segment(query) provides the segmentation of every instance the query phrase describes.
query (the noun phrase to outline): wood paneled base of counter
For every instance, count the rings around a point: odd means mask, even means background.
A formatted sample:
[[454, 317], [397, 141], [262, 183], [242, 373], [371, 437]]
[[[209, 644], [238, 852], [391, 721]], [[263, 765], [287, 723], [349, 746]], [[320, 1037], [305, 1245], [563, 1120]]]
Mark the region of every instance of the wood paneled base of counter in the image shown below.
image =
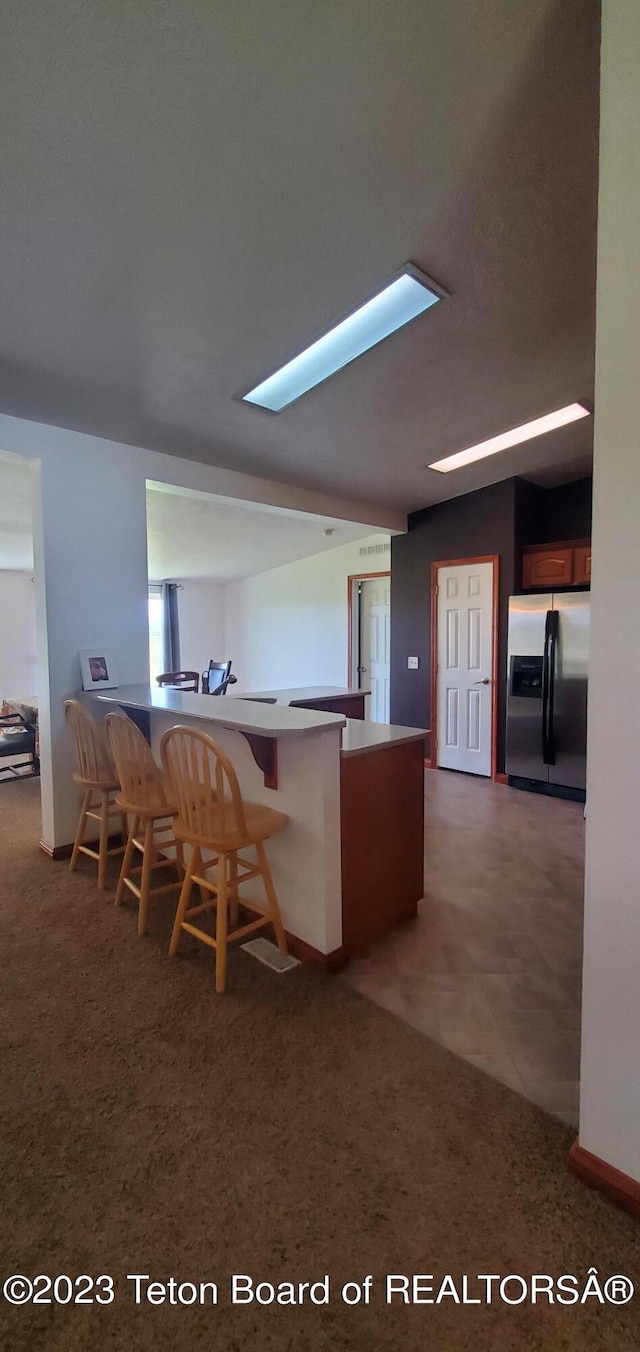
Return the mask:
[[360, 953], [396, 925], [415, 916], [424, 891], [424, 744], [418, 739], [361, 755], [341, 758], [342, 946], [350, 956]]
[[567, 1160], [567, 1167], [574, 1175], [589, 1186], [601, 1192], [617, 1205], [636, 1217], [640, 1217], [640, 1183], [584, 1148], [576, 1141], [571, 1148]]
[[342, 714], [346, 717], [364, 721], [365, 717], [365, 693], [352, 696], [330, 697], [320, 699], [298, 700], [292, 701], [293, 707], [301, 707], [313, 710]]

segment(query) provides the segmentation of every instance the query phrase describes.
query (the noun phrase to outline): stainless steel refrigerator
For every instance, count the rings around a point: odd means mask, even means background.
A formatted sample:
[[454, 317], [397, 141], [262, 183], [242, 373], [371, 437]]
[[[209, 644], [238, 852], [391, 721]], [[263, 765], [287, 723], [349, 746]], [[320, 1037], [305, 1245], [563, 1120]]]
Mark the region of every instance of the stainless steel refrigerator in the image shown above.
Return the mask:
[[518, 787], [583, 799], [586, 782], [587, 685], [590, 617], [589, 593], [555, 592], [534, 595], [512, 596], [509, 600], [506, 771], [511, 783]]

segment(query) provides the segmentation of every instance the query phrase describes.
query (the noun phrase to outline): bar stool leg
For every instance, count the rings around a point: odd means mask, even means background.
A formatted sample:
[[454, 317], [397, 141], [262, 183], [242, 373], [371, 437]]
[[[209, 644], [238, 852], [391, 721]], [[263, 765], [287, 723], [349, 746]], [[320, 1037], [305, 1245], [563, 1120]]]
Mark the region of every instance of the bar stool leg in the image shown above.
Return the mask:
[[101, 795], [102, 801], [100, 823], [99, 857], [98, 864], [98, 889], [104, 890], [106, 883], [106, 876], [108, 845], [109, 823], [109, 793], [104, 791]]
[[238, 860], [237, 853], [234, 852], [230, 857], [230, 915], [231, 923], [233, 928], [237, 927], [239, 915], [238, 873]]
[[84, 794], [75, 838], [69, 866], [70, 871], [74, 871], [77, 866], [80, 851], [80, 847], [83, 842], [86, 825], [87, 817], [91, 796], [91, 790], [87, 789]]
[[144, 935], [146, 929], [150, 890], [155, 851], [154, 822], [150, 818], [146, 824], [144, 838], [144, 848], [140, 890], [137, 931], [139, 936]]
[[227, 909], [228, 899], [227, 876], [227, 858], [226, 854], [220, 854], [218, 860], [217, 883], [216, 930], [216, 993], [223, 993], [226, 985], [227, 933]]
[[286, 954], [288, 952], [286, 936], [281, 916], [277, 897], [263, 841], [258, 842], [256, 848], [268, 904], [268, 913], [273, 925], [280, 951]]
[[175, 850], [176, 868], [179, 880], [183, 878], [185, 873], [185, 866], [183, 842], [175, 837], [174, 840]]
[[197, 848], [193, 848], [188, 862], [177, 908], [169, 949], [169, 956], [173, 956], [178, 953], [181, 935], [181, 925], [188, 907], [193, 884], [192, 876], [196, 869], [201, 866], [201, 859], [200, 852]]
[[115, 903], [116, 907], [121, 904], [124, 896], [125, 888], [125, 879], [127, 878], [132, 861], [135, 848], [135, 839], [139, 826], [139, 817], [133, 817], [131, 829], [128, 835], [125, 851], [116, 892]]

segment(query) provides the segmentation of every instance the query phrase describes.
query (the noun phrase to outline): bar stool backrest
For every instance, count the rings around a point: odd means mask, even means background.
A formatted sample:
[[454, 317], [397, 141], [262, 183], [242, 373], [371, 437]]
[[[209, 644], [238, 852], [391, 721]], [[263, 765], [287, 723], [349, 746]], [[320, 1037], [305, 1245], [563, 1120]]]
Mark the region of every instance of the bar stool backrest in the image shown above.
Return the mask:
[[117, 781], [117, 774], [106, 739], [94, 718], [80, 701], [72, 699], [64, 703], [65, 718], [73, 739], [77, 767], [74, 777], [77, 782], [96, 787]]
[[148, 743], [143, 734], [130, 718], [120, 712], [110, 712], [105, 719], [107, 733], [121, 786], [122, 798], [132, 812], [138, 809], [148, 811], [170, 806], [165, 790], [164, 779]]
[[182, 671], [162, 673], [156, 677], [157, 684], [161, 687], [174, 687], [180, 689], [184, 692], [199, 693], [199, 673], [194, 671]]
[[233, 838], [246, 837], [247, 829], [243, 802], [236, 774], [232, 763], [211, 737], [204, 733], [180, 725], [167, 730], [161, 739], [160, 750], [163, 765], [169, 778], [178, 812], [179, 832], [197, 844]]

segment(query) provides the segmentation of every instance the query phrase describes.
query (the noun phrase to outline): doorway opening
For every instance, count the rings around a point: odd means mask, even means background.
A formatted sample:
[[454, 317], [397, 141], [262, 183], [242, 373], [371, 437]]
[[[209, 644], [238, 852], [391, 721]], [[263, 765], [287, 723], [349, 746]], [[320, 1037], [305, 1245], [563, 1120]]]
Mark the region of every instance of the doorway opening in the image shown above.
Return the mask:
[[349, 686], [369, 691], [366, 703], [366, 717], [372, 722], [389, 723], [390, 710], [390, 571], [348, 576]]
[[[4, 807], [15, 809], [16, 803], [33, 804], [40, 796], [40, 754], [38, 654], [39, 637], [38, 633], [34, 557], [33, 502], [35, 463], [22, 456], [0, 451], [0, 494], [3, 504], [3, 520], [0, 524], [0, 621], [3, 639], [0, 655], [0, 790]], [[25, 781], [22, 789], [17, 789], [18, 781]]]
[[431, 742], [433, 767], [451, 769], [496, 779], [498, 659], [498, 606], [499, 556], [481, 556], [476, 558], [438, 561], [432, 564], [431, 583]]

